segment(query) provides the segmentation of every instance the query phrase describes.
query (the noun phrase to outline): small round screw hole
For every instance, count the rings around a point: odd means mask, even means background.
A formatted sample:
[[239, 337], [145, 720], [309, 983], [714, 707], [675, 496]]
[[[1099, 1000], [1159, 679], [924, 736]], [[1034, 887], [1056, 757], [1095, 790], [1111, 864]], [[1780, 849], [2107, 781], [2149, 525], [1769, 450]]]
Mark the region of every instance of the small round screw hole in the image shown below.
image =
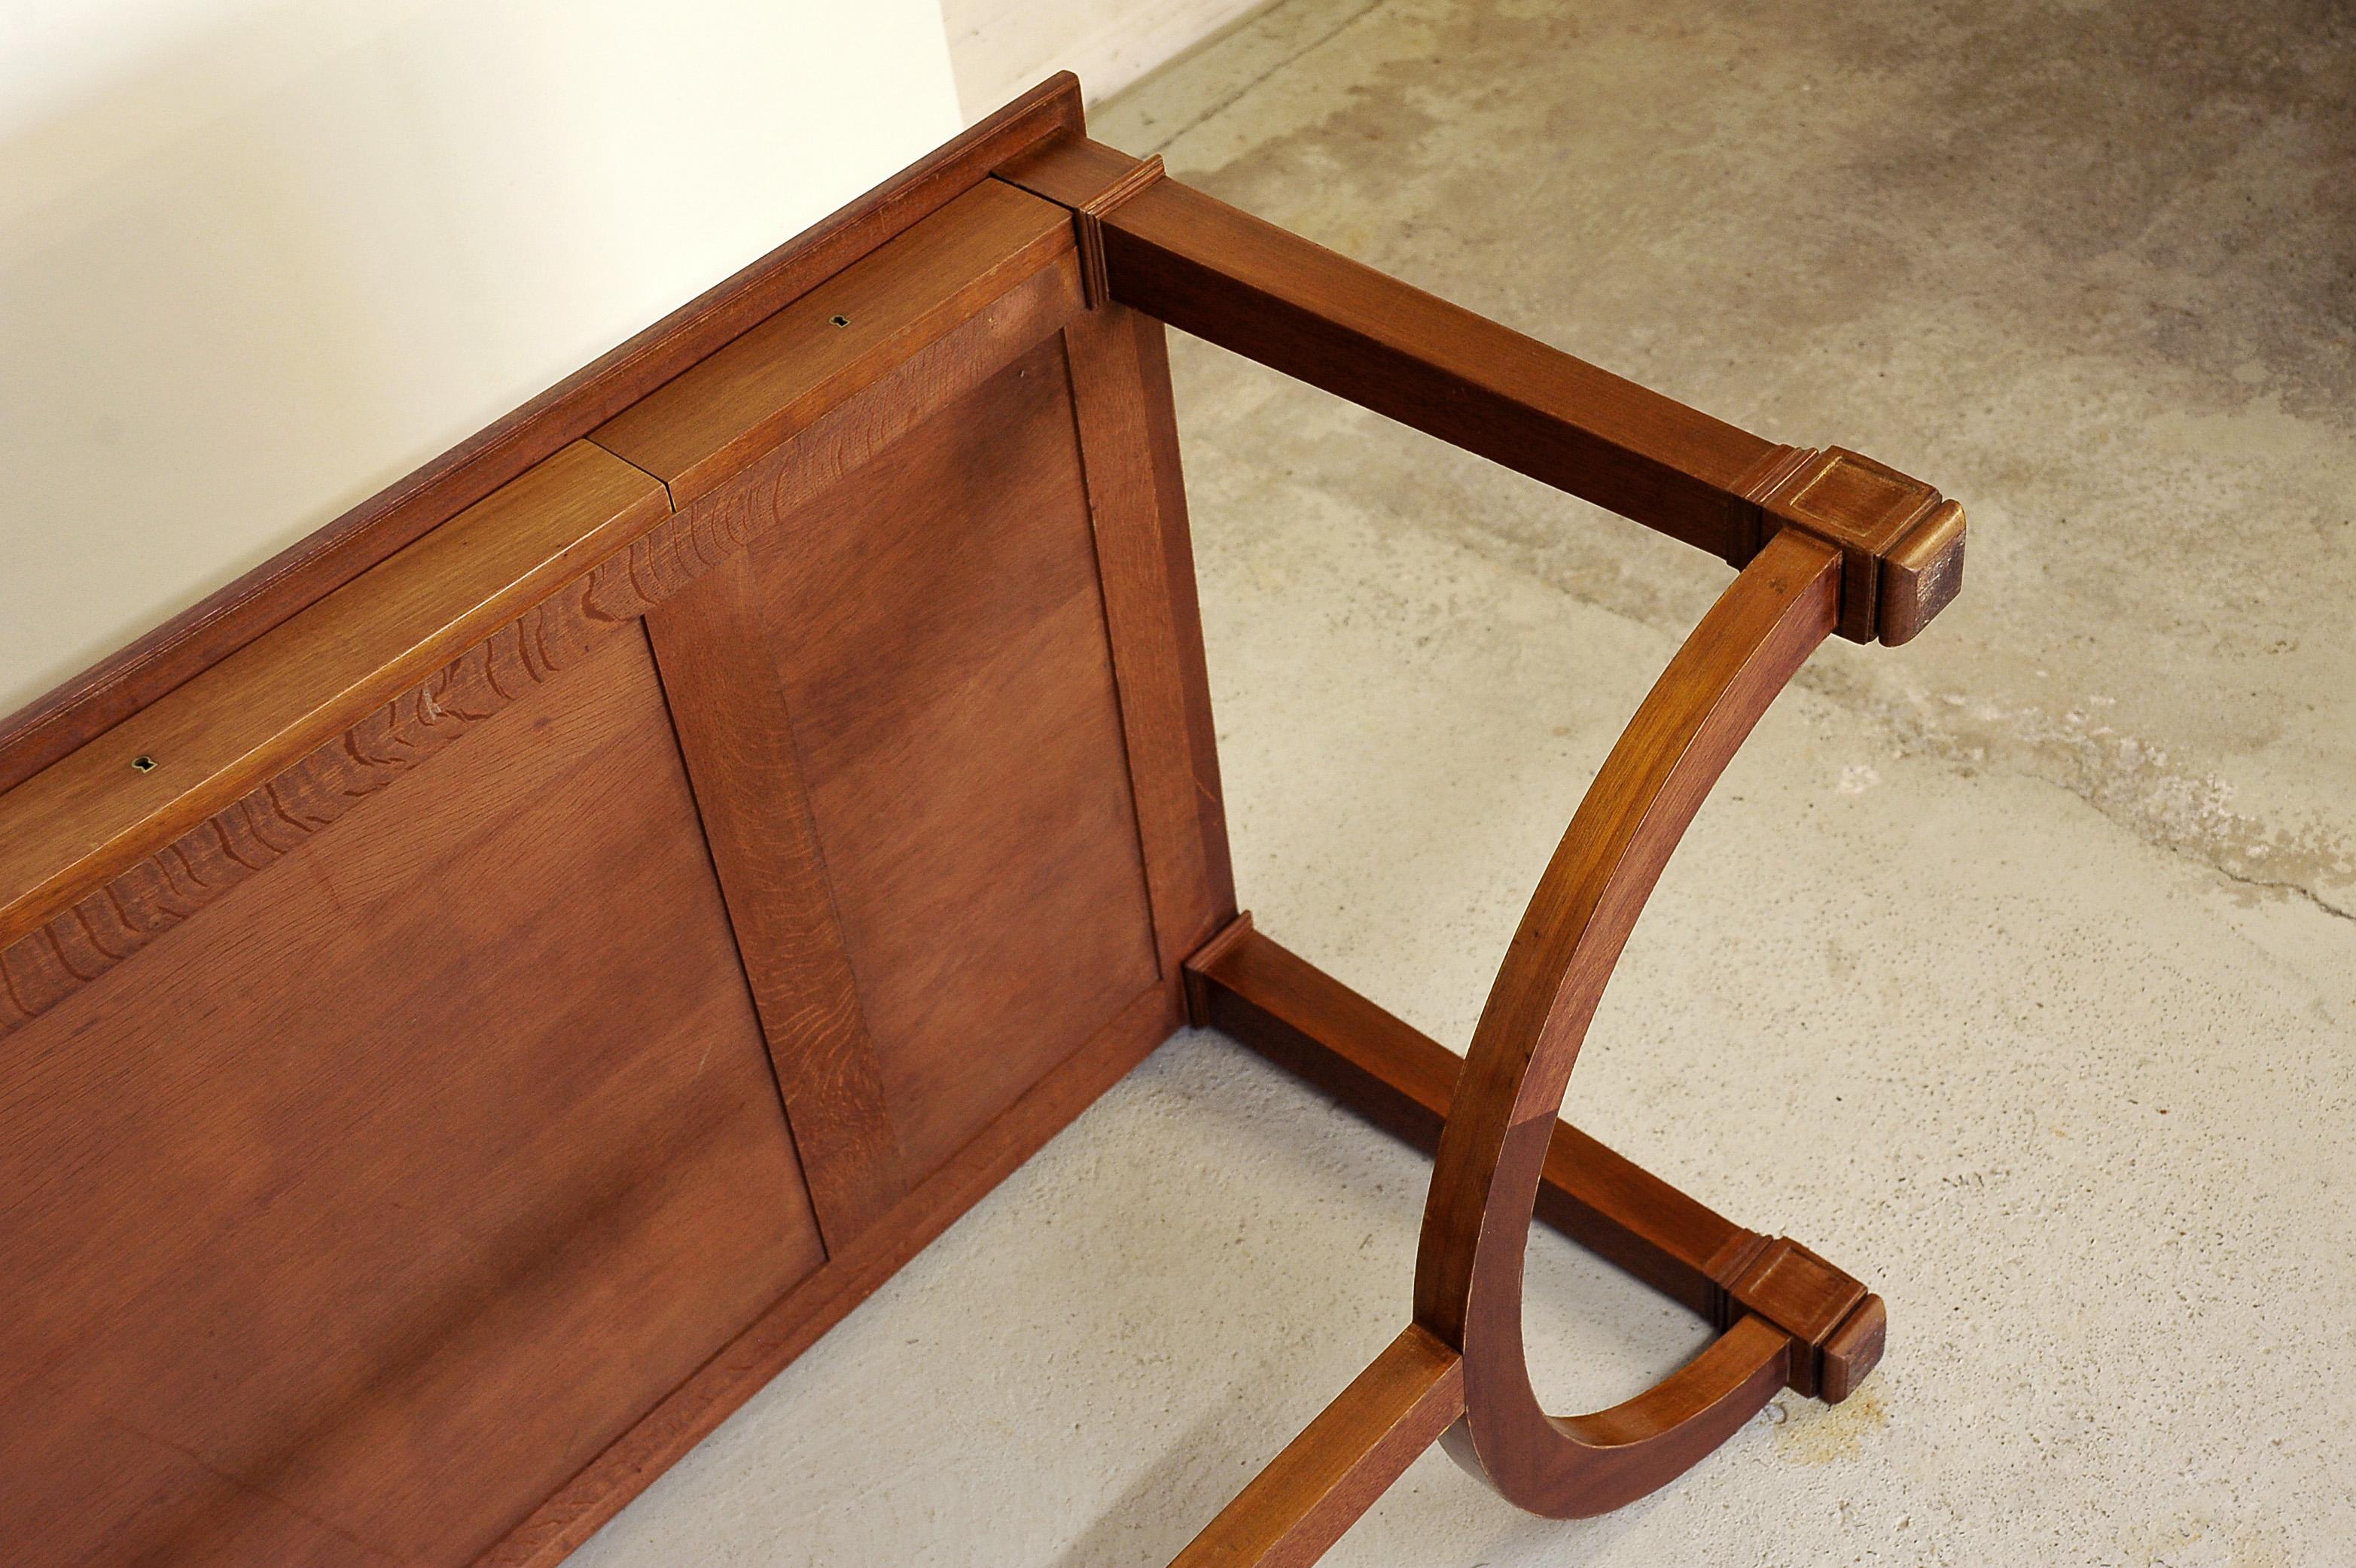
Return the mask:
[[847, 315], [836, 315], [830, 318], [831, 325], [839, 328], [846, 327], [851, 324]]
[[155, 760], [151, 755], [142, 754], [133, 759], [131, 765], [134, 769], [142, 773], [153, 772], [158, 765]]

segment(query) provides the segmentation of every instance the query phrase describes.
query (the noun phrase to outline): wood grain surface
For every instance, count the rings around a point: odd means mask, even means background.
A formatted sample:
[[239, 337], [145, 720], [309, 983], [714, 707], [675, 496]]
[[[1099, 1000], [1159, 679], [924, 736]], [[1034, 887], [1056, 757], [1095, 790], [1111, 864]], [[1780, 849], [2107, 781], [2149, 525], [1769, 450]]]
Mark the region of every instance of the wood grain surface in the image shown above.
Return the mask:
[[1929, 485], [1858, 453], [1772, 443], [1244, 213], [1160, 172], [1158, 157], [1140, 161], [1070, 131], [1056, 131], [999, 166], [998, 176], [1070, 208], [1081, 233], [1085, 263], [1114, 298], [1197, 336], [1743, 566], [1779, 531], [1791, 527], [1838, 547], [1847, 558], [1840, 635], [1859, 642], [1912, 640], [1960, 591], [1964, 555], [1963, 511]]
[[1157, 320], [1116, 305], [1105, 305], [1071, 322], [1065, 336], [1103, 606], [1119, 681], [1121, 717], [1155, 921], [1157, 962], [1173, 989], [1181, 985], [1180, 961], [1235, 913], [1235, 901], [1162, 327]]
[[820, 1249], [645, 642], [631, 635], [552, 679], [530, 682], [425, 769], [404, 773], [14, 1036], [0, 1059], [0, 1528], [11, 1563], [466, 1563], [819, 1261]]
[[[1147, 184], [1100, 219], [1113, 297], [1179, 328], [1722, 556], [1734, 552], [1750, 506], [1737, 494], [1743, 476], [1777, 448], [1771, 443], [1237, 210], [1173, 179]], [[1001, 168], [1001, 176], [1076, 208], [1122, 177], [1135, 160], [1085, 140], [1057, 136]]]
[[831, 491], [761, 533], [752, 553], [809, 800], [910, 1178], [926, 1174], [1157, 978], [1152, 923], [1062, 345], [1051, 338], [905, 439], [869, 483]]
[[[793, 386], [802, 427], [773, 430], [781, 442], [697, 507], [669, 517], [661, 485], [589, 443], [576, 443], [478, 506], [27, 784], [0, 795], [0, 1035], [204, 902], [272, 842], [327, 822], [353, 792], [409, 765], [514, 680], [513, 669], [560, 666], [740, 548], [758, 527], [847, 478], [948, 401], [969, 391], [1077, 310], [1076, 264], [1049, 246], [1027, 277], [1001, 272], [1006, 293], [974, 299], [978, 313], [963, 320], [938, 310], [939, 279], [919, 269], [882, 295], [927, 325], [868, 347], [867, 363]], [[791, 357], [801, 340], [772, 336], [771, 348]]]
[[646, 617], [669, 705], [692, 780], [701, 817], [760, 1016], [802, 1169], [830, 1254], [837, 1253], [896, 1201], [905, 1189], [902, 1161], [794, 746], [789, 713], [749, 555], [740, 551]]

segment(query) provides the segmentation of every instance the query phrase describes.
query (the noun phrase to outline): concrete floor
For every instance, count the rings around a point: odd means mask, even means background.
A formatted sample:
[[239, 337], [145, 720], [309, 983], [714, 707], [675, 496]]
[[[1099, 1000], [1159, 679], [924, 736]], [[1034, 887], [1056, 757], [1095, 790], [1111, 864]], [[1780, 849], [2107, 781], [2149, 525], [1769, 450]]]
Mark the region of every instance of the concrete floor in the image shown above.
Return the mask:
[[[1570, 1091], [1574, 1119], [1746, 1222], [1813, 1243], [1886, 1295], [1893, 1328], [1884, 1369], [1839, 1410], [1786, 1396], [1682, 1482], [1617, 1515], [1568, 1525], [1525, 1518], [1431, 1455], [1328, 1558], [1335, 1565], [2086, 1563], [2253, 1568], [2356, 1563], [2356, 40], [2342, 5], [1804, 6], [1291, 0], [1146, 82], [1097, 115], [1098, 133], [1243, 206], [1775, 438], [1856, 446], [1935, 482], [1971, 508], [1970, 583], [1960, 604], [1907, 650], [1829, 645], [1761, 728], [1671, 869], [1622, 965]], [[1163, 1563], [1403, 1322], [1427, 1166], [1213, 1037], [1180, 1036], [584, 1549], [581, 1563], [1110, 1565]], [[1447, 1040], [1463, 1040], [1536, 872], [1619, 726], [1727, 573], [1694, 553], [1195, 344], [1174, 353], [1239, 882], [1265, 927]], [[1623, 1398], [1700, 1343], [1685, 1317], [1547, 1236], [1534, 1245], [1529, 1328], [1541, 1391], [1558, 1409]]]

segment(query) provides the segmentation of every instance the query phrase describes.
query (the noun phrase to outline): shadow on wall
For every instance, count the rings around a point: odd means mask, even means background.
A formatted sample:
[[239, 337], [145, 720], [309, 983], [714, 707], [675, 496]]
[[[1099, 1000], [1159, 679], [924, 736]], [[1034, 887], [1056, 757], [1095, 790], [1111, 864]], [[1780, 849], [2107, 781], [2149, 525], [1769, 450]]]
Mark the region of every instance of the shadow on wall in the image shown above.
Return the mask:
[[267, 5], [234, 0], [131, 0], [88, 19], [64, 6], [0, 21], [0, 715], [11, 710], [334, 517], [948, 138], [959, 122], [935, 0], [675, 0], [658, 10], [616, 0], [396, 0], [366, 8]]

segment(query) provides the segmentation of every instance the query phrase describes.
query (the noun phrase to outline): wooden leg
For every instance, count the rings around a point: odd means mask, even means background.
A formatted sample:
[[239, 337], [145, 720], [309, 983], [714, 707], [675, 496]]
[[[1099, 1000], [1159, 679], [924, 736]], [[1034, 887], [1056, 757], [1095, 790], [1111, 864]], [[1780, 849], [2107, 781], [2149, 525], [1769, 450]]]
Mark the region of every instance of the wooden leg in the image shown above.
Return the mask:
[[[1843, 556], [1826, 542], [1784, 529], [1759, 551], [1669, 664], [1601, 769], [1531, 898], [1463, 1061], [1256, 933], [1242, 915], [1184, 965], [1191, 1017], [1229, 1032], [1434, 1154], [1409, 1330], [1228, 1509], [1197, 1563], [1304, 1564], [1314, 1560], [1413, 1456], [1407, 1437], [1453, 1411], [1442, 1435], [1452, 1456], [1522, 1508], [1564, 1519], [1621, 1508], [1674, 1479], [1736, 1432], [1780, 1387], [1844, 1398], [1880, 1356], [1885, 1319], [1879, 1298], [1806, 1248], [1740, 1228], [1568, 1126], [1558, 1115], [1581, 1041], [1633, 922], [1696, 811], [1767, 706], [1837, 624]], [[1545, 1413], [1529, 1381], [1523, 1334], [1524, 1255], [1530, 1219], [1543, 1218], [1714, 1321], [1719, 1336], [1684, 1368], [1620, 1406], [1566, 1417]], [[1441, 1349], [1454, 1399], [1424, 1395], [1390, 1362], [1425, 1340]]]

